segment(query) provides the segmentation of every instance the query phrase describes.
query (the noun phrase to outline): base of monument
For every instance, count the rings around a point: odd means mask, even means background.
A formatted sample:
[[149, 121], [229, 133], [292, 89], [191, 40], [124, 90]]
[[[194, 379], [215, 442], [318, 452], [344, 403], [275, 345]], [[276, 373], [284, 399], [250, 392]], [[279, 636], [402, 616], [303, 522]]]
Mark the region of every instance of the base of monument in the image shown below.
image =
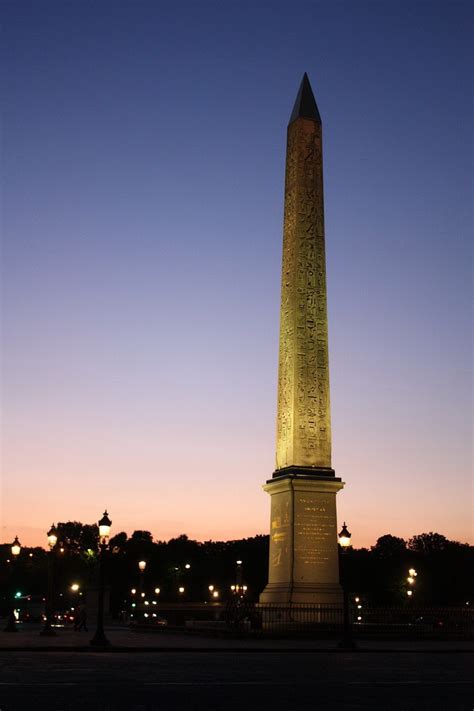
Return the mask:
[[341, 586], [337, 584], [317, 584], [301, 583], [297, 584], [283, 583], [269, 583], [260, 595], [259, 602], [262, 604], [283, 604], [281, 605], [294, 604], [328, 605], [341, 606], [343, 603], [343, 592]]

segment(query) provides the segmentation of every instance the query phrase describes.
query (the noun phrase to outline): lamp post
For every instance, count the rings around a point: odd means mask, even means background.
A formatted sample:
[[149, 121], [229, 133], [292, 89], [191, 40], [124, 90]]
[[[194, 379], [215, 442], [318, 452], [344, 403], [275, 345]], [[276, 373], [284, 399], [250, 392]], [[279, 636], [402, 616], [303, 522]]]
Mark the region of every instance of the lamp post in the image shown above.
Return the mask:
[[410, 598], [413, 596], [413, 586], [414, 586], [416, 582], [417, 572], [414, 568], [410, 568], [408, 572], [407, 582], [408, 584], [408, 588], [406, 591], [407, 596]]
[[56, 632], [53, 628], [54, 602], [54, 575], [55, 553], [55, 549], [58, 539], [56, 527], [55, 528], [54, 522], [47, 534], [48, 544], [50, 550], [48, 558], [48, 584], [46, 606], [46, 617], [45, 624], [40, 633], [41, 636], [56, 636]]
[[[17, 632], [16, 624], [15, 611], [15, 607], [13, 590], [14, 574], [14, 569], [12, 566], [11, 579], [11, 589], [12, 596], [10, 609], [8, 621], [6, 626], [4, 630], [6, 632]], [[11, 547], [11, 553], [13, 557], [12, 561], [12, 565], [14, 566], [19, 555], [21, 550], [21, 545], [17, 536], [16, 536]]]
[[145, 560], [141, 560], [138, 562], [139, 574], [139, 586], [140, 598], [144, 597], [143, 596], [144, 588], [144, 579], [147, 563]]
[[242, 588], [242, 577], [243, 573], [242, 568], [243, 563], [242, 560], [237, 560], [236, 563], [236, 594], [242, 596], [243, 593]]
[[104, 616], [104, 587], [105, 579], [104, 572], [105, 556], [109, 539], [112, 521], [110, 519], [106, 510], [98, 523], [99, 529], [99, 545], [100, 549], [99, 566], [99, 589], [98, 602], [97, 625], [95, 634], [89, 645], [101, 647], [109, 646], [110, 642], [105, 636], [103, 620]]
[[349, 615], [349, 602], [347, 586], [344, 573], [343, 559], [347, 554], [351, 547], [351, 534], [347, 528], [345, 521], [341, 530], [338, 535], [338, 541], [340, 556], [340, 573], [341, 583], [343, 590], [343, 638], [339, 644], [339, 648], [347, 650], [352, 650], [357, 648], [352, 636], [352, 627]]

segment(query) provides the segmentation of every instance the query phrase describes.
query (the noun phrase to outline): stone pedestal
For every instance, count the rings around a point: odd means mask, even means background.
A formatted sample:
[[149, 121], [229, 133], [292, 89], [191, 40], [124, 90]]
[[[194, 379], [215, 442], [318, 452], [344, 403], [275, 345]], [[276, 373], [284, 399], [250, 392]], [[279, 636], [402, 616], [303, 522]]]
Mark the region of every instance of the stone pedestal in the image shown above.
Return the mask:
[[286, 474], [276, 476], [263, 487], [271, 496], [271, 512], [269, 582], [260, 597], [260, 603], [305, 603], [342, 605], [343, 596], [339, 578], [336, 508], [336, 493], [344, 487], [342, 480], [333, 476], [318, 476], [309, 474]]

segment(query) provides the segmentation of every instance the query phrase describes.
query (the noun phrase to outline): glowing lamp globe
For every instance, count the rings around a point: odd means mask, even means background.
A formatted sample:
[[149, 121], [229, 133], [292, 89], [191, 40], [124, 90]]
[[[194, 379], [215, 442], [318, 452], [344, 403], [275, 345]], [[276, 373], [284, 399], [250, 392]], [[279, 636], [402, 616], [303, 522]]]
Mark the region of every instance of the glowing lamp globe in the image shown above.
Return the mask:
[[350, 548], [351, 544], [351, 534], [348, 530], [345, 521], [341, 530], [338, 535], [338, 542], [342, 552], [346, 552]]
[[55, 546], [58, 540], [57, 531], [56, 526], [55, 528], [54, 522], [51, 527], [47, 533], [48, 544], [51, 550]]
[[109, 517], [106, 509], [102, 518], [98, 521], [99, 530], [99, 537], [102, 544], [106, 544], [109, 538], [112, 522]]
[[21, 549], [21, 545], [17, 536], [16, 536], [13, 543], [11, 547], [11, 552], [13, 556], [18, 556], [20, 553]]
[[146, 568], [147, 564], [147, 562], [143, 560], [142, 560], [140, 561], [139, 561], [138, 565], [140, 572], [144, 572]]

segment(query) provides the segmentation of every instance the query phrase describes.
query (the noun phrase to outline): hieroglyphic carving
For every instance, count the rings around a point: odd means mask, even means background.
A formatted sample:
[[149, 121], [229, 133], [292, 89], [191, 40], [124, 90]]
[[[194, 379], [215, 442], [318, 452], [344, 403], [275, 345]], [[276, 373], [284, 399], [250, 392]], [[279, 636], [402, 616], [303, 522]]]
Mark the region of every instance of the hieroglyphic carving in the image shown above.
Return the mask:
[[331, 444], [325, 256], [321, 125], [316, 121], [300, 118], [289, 125], [288, 135], [286, 173], [280, 331], [277, 432], [277, 469], [292, 465], [331, 468]]

